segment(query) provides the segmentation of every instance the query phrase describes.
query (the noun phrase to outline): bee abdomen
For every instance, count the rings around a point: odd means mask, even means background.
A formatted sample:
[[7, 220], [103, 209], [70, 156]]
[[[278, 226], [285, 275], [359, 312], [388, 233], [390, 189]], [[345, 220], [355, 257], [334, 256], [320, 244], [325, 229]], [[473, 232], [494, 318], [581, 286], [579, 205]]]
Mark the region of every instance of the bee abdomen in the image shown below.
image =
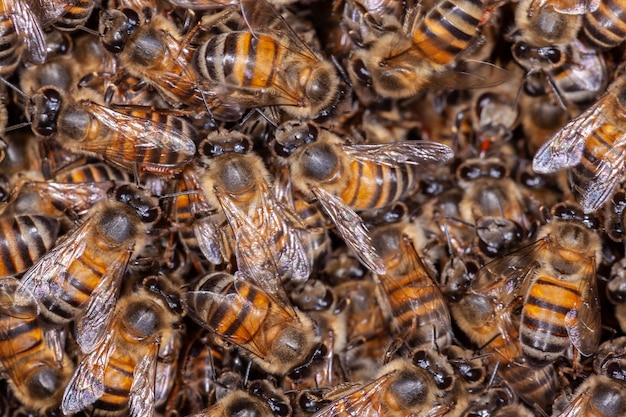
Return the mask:
[[599, 2], [598, 9], [585, 15], [583, 26], [583, 32], [591, 45], [597, 48], [607, 49], [619, 45], [626, 37], [626, 10], [621, 1], [611, 0]]
[[41, 257], [51, 249], [57, 239], [60, 228], [59, 221], [53, 217], [41, 215], [21, 215], [14, 218], [7, 218], [0, 220], [0, 271], [0, 275], [5, 276], [15, 275], [23, 272], [31, 266]]

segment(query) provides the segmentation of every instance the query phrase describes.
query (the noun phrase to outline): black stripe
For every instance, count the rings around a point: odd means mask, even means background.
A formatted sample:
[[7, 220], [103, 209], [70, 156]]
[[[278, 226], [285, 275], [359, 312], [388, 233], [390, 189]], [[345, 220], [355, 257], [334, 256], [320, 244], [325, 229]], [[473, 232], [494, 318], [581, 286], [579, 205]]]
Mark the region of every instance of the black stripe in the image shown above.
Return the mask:
[[237, 49], [239, 37], [246, 35], [243, 33], [230, 33], [225, 36], [223, 47], [223, 75], [225, 79], [232, 73], [236, 58], [238, 54]]

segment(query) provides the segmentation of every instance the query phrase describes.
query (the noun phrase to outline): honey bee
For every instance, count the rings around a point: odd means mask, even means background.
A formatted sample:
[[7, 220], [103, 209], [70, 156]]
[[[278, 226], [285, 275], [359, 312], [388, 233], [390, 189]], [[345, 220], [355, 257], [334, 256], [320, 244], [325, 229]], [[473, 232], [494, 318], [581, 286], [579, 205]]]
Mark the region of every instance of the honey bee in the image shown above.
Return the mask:
[[518, 64], [528, 71], [525, 81], [525, 91], [529, 92], [536, 96], [548, 93], [545, 85], [547, 84], [556, 97], [562, 107], [578, 113], [578, 109], [586, 108], [602, 93], [606, 91], [608, 76], [605, 61], [601, 53], [597, 50], [589, 47], [578, 40], [574, 39], [566, 45], [537, 47], [529, 45], [523, 39], [516, 39], [512, 47], [512, 51], [514, 58]]
[[573, 417], [594, 416], [607, 417], [620, 415], [626, 406], [626, 386], [623, 380], [611, 378], [605, 375], [596, 375], [592, 374], [578, 387], [570, 404], [562, 410], [557, 410], [553, 415], [557, 417]]
[[[493, 65], [475, 61], [464, 64], [471, 69], [460, 71], [460, 63], [462, 56], [470, 50], [479, 37], [479, 31], [486, 5], [477, 0], [440, 0], [417, 22], [406, 22], [403, 29], [399, 24], [386, 30], [381, 36], [375, 36], [368, 48], [363, 48], [355, 53], [352, 67], [363, 67], [371, 79], [374, 90], [383, 97], [400, 98], [413, 96], [429, 85], [448, 85], [453, 88], [485, 87], [502, 83], [504, 75], [501, 69]], [[412, 13], [416, 20], [420, 13]]]
[[330, 404], [314, 414], [313, 417], [325, 417], [334, 416], [341, 417], [353, 415], [368, 416], [382, 416], [395, 417], [411, 415], [419, 415], [427, 417], [443, 416], [449, 412], [450, 408], [447, 402], [447, 388], [453, 382], [447, 379], [437, 384], [432, 376], [424, 369], [405, 359], [397, 359], [390, 362], [378, 371], [376, 378], [372, 381], [333, 400]]
[[277, 106], [291, 116], [299, 118], [316, 118], [329, 109], [338, 98], [340, 79], [332, 62], [326, 60], [313, 51], [301, 40], [273, 7], [265, 1], [240, 0], [241, 11], [243, 19], [248, 26], [248, 30], [234, 31], [217, 35], [211, 38], [199, 47], [193, 59], [194, 65], [198, 72], [207, 80], [210, 87], [210, 95], [215, 95], [220, 102], [221, 107], [232, 108], [237, 111], [268, 106]]
[[157, 90], [160, 95], [173, 107], [179, 107], [183, 105], [192, 109], [205, 108], [205, 100], [198, 87], [200, 83], [197, 75], [190, 64], [194, 50], [186, 45], [174, 23], [160, 15], [152, 16], [140, 15], [132, 9], [125, 8], [121, 10], [110, 9], [100, 15], [99, 31], [102, 37], [102, 43], [107, 50], [117, 55], [120, 66], [133, 76], [145, 81]]
[[22, 298], [18, 301], [15, 295], [20, 282], [12, 277], [0, 278], [0, 363], [8, 377], [8, 383], [17, 399], [29, 409], [42, 413], [57, 407], [61, 403], [62, 390], [69, 380], [75, 366], [65, 354], [60, 362], [46, 341], [47, 334], [37, 320], [37, 304], [34, 298]]
[[80, 154], [99, 158], [119, 168], [134, 172], [138, 169], [143, 171], [161, 175], [170, 176], [182, 171], [183, 166], [190, 162], [196, 150], [194, 141], [195, 131], [192, 126], [182, 119], [147, 108], [133, 107], [127, 110], [122, 109], [114, 110], [87, 99], [76, 100], [63, 94], [55, 88], [45, 87], [31, 98], [32, 104], [29, 111], [33, 131], [41, 137], [46, 138], [53, 136], [66, 149]]
[[229, 417], [235, 415], [251, 415], [259, 417], [287, 417], [291, 416], [292, 410], [288, 400], [284, 394], [278, 392], [265, 380], [253, 381], [250, 385], [247, 392], [239, 390], [234, 391], [219, 400], [216, 404], [200, 413], [192, 415], [191, 417], [213, 416], [218, 417]]
[[[565, 45], [572, 41], [576, 36], [582, 24], [582, 15], [585, 11], [580, 9], [578, 13], [564, 13], [564, 3], [568, 1], [560, 1], [548, 3], [542, 0], [541, 4], [537, 5], [537, 0], [521, 0], [516, 7], [515, 14], [515, 25], [516, 27], [514, 37], [521, 35], [527, 45], [539, 48], [548, 46]], [[576, 10], [573, 6], [571, 10]]]
[[159, 357], [173, 354], [166, 351], [178, 336], [180, 325], [180, 315], [170, 309], [166, 301], [140, 285], [135, 291], [126, 296], [121, 297], [115, 309], [114, 318], [107, 330], [108, 335], [104, 339], [94, 350], [83, 357], [65, 390], [62, 402], [62, 410], [65, 415], [76, 413], [92, 405], [94, 415], [121, 416], [137, 416], [152, 415], [154, 404], [165, 399], [168, 394], [169, 381], [163, 368], [159, 369]]
[[450, 344], [452, 340], [452, 331], [449, 310], [440, 290], [429, 274], [416, 250], [416, 228], [406, 222], [380, 226], [372, 231], [372, 240], [375, 248], [385, 262], [387, 273], [376, 277], [381, 290], [381, 307], [389, 317], [395, 334], [411, 347], [422, 346], [437, 346], [441, 348]]
[[251, 355], [252, 359], [264, 370], [272, 374], [284, 375], [295, 367], [304, 363], [313, 354], [318, 343], [311, 320], [306, 316], [259, 287], [250, 283], [244, 278], [218, 272], [203, 277], [184, 297], [187, 313], [204, 327], [214, 332], [226, 341], [234, 344]]
[[128, 185], [122, 185], [113, 191], [112, 197], [101, 201], [92, 207], [83, 223], [72, 232], [66, 235], [24, 274], [17, 295], [33, 294], [38, 302], [40, 311], [44, 318], [53, 323], [67, 323], [75, 319], [76, 340], [84, 353], [92, 352], [104, 338], [114, 310], [123, 275], [130, 259], [142, 247], [149, 225], [157, 220], [160, 213], [156, 204], [152, 199], [142, 195]]
[[251, 142], [250, 137], [238, 132], [230, 132], [219, 130], [208, 136], [199, 146], [202, 167], [198, 171], [200, 186], [204, 197], [211, 207], [220, 208], [231, 226], [235, 239], [235, 249], [239, 270], [273, 294], [279, 293], [280, 279], [284, 278], [296, 281], [305, 281], [310, 273], [311, 263], [301, 237], [305, 229], [298, 217], [278, 201], [272, 192], [270, 184], [270, 175], [260, 156], [250, 152]]
[[581, 33], [583, 34], [585, 39], [591, 46], [602, 49], [607, 49], [620, 45], [626, 38], [626, 31], [624, 28], [624, 20], [623, 16], [625, 7], [624, 3], [618, 0], [608, 0], [604, 1], [596, 1], [598, 7], [594, 10], [590, 10], [583, 16], [583, 25]]
[[586, 213], [596, 211], [612, 196], [622, 177], [624, 166], [624, 148], [621, 144], [622, 137], [621, 128], [625, 123], [624, 110], [626, 103], [621, 102], [626, 88], [626, 78], [622, 77], [613, 82], [606, 93], [602, 96], [589, 108], [563, 126], [543, 144], [533, 159], [533, 170], [538, 173], [553, 173], [564, 169], [568, 169], [571, 188], [574, 195]]
[[18, 66], [23, 55], [34, 64], [42, 64], [46, 58], [46, 39], [36, 4], [22, 0], [7, 0], [0, 3], [0, 38], [4, 47], [0, 55], [0, 76], [5, 77], [10, 76]]
[[384, 274], [385, 269], [382, 261], [372, 248], [369, 232], [356, 212], [389, 206], [417, 190], [418, 165], [429, 163], [444, 163], [452, 158], [452, 152], [447, 146], [436, 143], [407, 141], [384, 144], [369, 144], [349, 145], [338, 135], [309, 123], [294, 121], [281, 125], [275, 135], [274, 152], [280, 163], [289, 167], [291, 180], [295, 189], [303, 193], [306, 198], [315, 198], [332, 221], [348, 246], [352, 248], [366, 266], [378, 274]]
[[524, 357], [530, 366], [537, 369], [550, 364], [572, 344], [583, 356], [591, 356], [598, 347], [601, 332], [600, 321], [600, 311], [596, 281], [596, 263], [602, 259], [600, 237], [592, 228], [598, 226], [597, 221], [585, 217], [577, 205], [562, 203], [553, 207], [550, 222], [539, 229], [536, 242], [486, 265], [481, 271], [477, 280], [477, 292], [492, 295], [499, 303], [510, 304], [518, 297], [523, 297], [523, 303], [519, 333]]
[[538, 369], [531, 368], [524, 360], [520, 342], [518, 329], [514, 323], [512, 311], [516, 304], [503, 306], [487, 294], [469, 290], [459, 297], [457, 301], [450, 304], [450, 308], [455, 321], [461, 330], [476, 344], [481, 347], [481, 352], [490, 355], [486, 357], [490, 368], [494, 368], [507, 382], [518, 396], [529, 405], [537, 405], [543, 409], [547, 408], [553, 401], [560, 388], [555, 368], [552, 364]]

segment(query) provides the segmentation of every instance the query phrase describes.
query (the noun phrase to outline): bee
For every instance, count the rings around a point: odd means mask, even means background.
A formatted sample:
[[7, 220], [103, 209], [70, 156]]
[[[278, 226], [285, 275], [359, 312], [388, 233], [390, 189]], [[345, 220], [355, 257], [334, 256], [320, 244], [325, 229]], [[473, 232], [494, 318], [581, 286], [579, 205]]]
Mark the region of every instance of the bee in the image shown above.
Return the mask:
[[207, 80], [211, 90], [210, 95], [216, 95], [222, 107], [231, 107], [236, 110], [255, 108], [267, 106], [277, 106], [291, 116], [298, 118], [316, 118], [331, 107], [338, 98], [340, 79], [333, 64], [312, 51], [294, 32], [291, 28], [271, 5], [265, 1], [240, 0], [242, 17], [248, 26], [248, 30], [234, 31], [214, 36], [200, 46], [193, 58], [193, 63], [199, 74]]
[[593, 47], [601, 49], [608, 49], [620, 45], [626, 38], [626, 30], [624, 26], [624, 19], [623, 17], [625, 6], [623, 2], [618, 0], [607, 0], [605, 1], [597, 1], [598, 7], [594, 10], [590, 10], [583, 16], [583, 24], [581, 32], [587, 42]]
[[415, 192], [418, 186], [416, 165], [431, 163], [444, 163], [452, 158], [452, 152], [447, 146], [436, 143], [403, 141], [385, 144], [349, 145], [338, 135], [309, 123], [294, 121], [281, 125], [275, 135], [274, 151], [279, 163], [289, 167], [291, 181], [295, 189], [303, 193], [307, 199], [315, 198], [332, 221], [348, 246], [354, 249], [360, 260], [369, 268], [379, 274], [383, 274], [385, 269], [379, 257], [372, 248], [369, 233], [356, 212], [386, 207]]
[[0, 363], [8, 377], [8, 383], [17, 399], [29, 409], [43, 413], [56, 407], [61, 403], [62, 390], [69, 380], [74, 369], [74, 363], [64, 354], [60, 362], [46, 340], [47, 334], [37, 318], [37, 303], [33, 297], [17, 299], [16, 292], [20, 281], [10, 277], [0, 278]]
[[570, 121], [553, 134], [539, 149], [533, 160], [533, 170], [538, 173], [552, 173], [568, 168], [569, 179], [573, 194], [586, 213], [596, 211], [612, 196], [622, 177], [624, 166], [624, 148], [621, 144], [621, 127], [626, 121], [624, 110], [626, 106], [622, 99], [626, 90], [626, 78], [620, 77], [610, 85], [607, 92], [585, 111]]
[[457, 301], [450, 304], [452, 315], [460, 329], [477, 345], [481, 347], [481, 352], [488, 354], [487, 359], [490, 368], [497, 369], [498, 374], [502, 376], [521, 399], [531, 406], [536, 404], [544, 410], [553, 403], [554, 399], [560, 388], [557, 375], [554, 366], [550, 364], [538, 369], [531, 368], [524, 359], [520, 342], [518, 329], [515, 323], [512, 311], [516, 305], [501, 305], [498, 299], [494, 300], [489, 294], [478, 292], [471, 289], [460, 296]]
[[525, 231], [529, 230], [530, 224], [526, 211], [527, 199], [521, 189], [510, 176], [506, 165], [500, 158], [490, 157], [488, 158], [472, 158], [462, 163], [457, 169], [457, 175], [459, 186], [464, 192], [459, 205], [459, 211], [463, 220], [476, 226], [476, 234], [478, 238], [478, 246], [482, 254], [491, 258], [503, 253], [521, 241]]
[[180, 326], [180, 315], [171, 309], [166, 300], [146, 289], [143, 285], [139, 285], [133, 292], [120, 298], [115, 309], [114, 318], [107, 330], [107, 336], [94, 350], [83, 357], [65, 390], [61, 406], [64, 415], [76, 413], [92, 405], [94, 415], [121, 416], [136, 416], [151, 415], [155, 404], [165, 399], [169, 392], [168, 372], [158, 366], [159, 358], [173, 354], [166, 351], [179, 336]]
[[191, 417], [213, 416], [218, 417], [229, 417], [235, 415], [251, 415], [261, 417], [288, 417], [292, 415], [292, 410], [288, 400], [284, 394], [280, 393], [265, 380], [251, 382], [247, 391], [237, 390], [232, 392], [219, 400], [216, 404], [200, 413], [192, 415]]
[[452, 330], [449, 310], [441, 292], [424, 265], [414, 246], [420, 239], [416, 231], [417, 227], [404, 222], [380, 226], [372, 231], [372, 239], [374, 247], [384, 260], [387, 272], [383, 275], [376, 276], [381, 295], [380, 305], [389, 317], [394, 333], [411, 347], [426, 346], [437, 346], [441, 348], [450, 344], [452, 340]]
[[128, 185], [122, 185], [112, 191], [112, 197], [99, 202], [90, 209], [86, 219], [79, 227], [62, 238], [24, 274], [17, 295], [33, 294], [37, 300], [41, 314], [47, 320], [53, 323], [66, 323], [75, 320], [76, 339], [83, 352], [92, 352], [104, 338], [114, 310], [123, 275], [130, 260], [142, 247], [150, 224], [158, 219], [160, 212], [153, 199], [143, 195]]
[[150, 108], [132, 107], [127, 110], [122, 109], [114, 110], [87, 99], [76, 100], [63, 94], [55, 88], [45, 87], [32, 97], [29, 112], [34, 133], [43, 138], [55, 137], [56, 141], [69, 151], [102, 159], [118, 168], [134, 172], [139, 168], [142, 171], [168, 176], [180, 172], [185, 165], [190, 162], [196, 150], [194, 141], [195, 131], [193, 127], [182, 119], [155, 111]]
[[549, 46], [565, 45], [571, 42], [577, 35], [581, 26], [583, 10], [578, 13], [563, 13], [564, 7], [559, 7], [558, 3], [566, 3], [568, 1], [560, 1], [547, 3], [543, 0], [541, 5], [537, 5], [537, 0], [521, 0], [517, 5], [515, 11], [515, 32], [514, 37], [521, 36], [526, 44], [539, 48]]
[[379, 370], [375, 379], [359, 388], [351, 390], [335, 399], [328, 405], [312, 416], [321, 417], [335, 416], [340, 417], [353, 415], [368, 416], [382, 416], [395, 417], [411, 415], [420, 415], [430, 417], [446, 415], [450, 411], [446, 390], [453, 382], [447, 378], [437, 383], [427, 370], [413, 364], [409, 359], [397, 359], [390, 362]]
[[318, 343], [311, 320], [306, 316], [262, 289], [251, 283], [246, 279], [217, 271], [204, 277], [189, 291], [184, 296], [187, 313], [201, 325], [215, 333], [226, 341], [234, 344], [251, 355], [253, 361], [269, 374], [285, 375], [296, 366], [305, 363], [314, 352]]
[[607, 417], [620, 415], [626, 406], [626, 386], [623, 380], [611, 378], [605, 375], [598, 375], [592, 374], [576, 389], [573, 400], [562, 410], [557, 410], [553, 415], [559, 417], [573, 417], [594, 416]]
[[173, 107], [187, 106], [192, 109], [205, 108], [205, 100], [200, 90], [198, 76], [190, 64], [194, 49], [186, 45], [176, 26], [164, 16], [159, 15], [153, 16], [141, 15], [131, 9], [126, 8], [121, 10], [110, 9], [100, 14], [99, 31], [104, 47], [118, 57], [120, 66], [133, 76], [145, 81], [154, 88]]
[[23, 56], [30, 62], [34, 64], [42, 64], [46, 58], [46, 39], [42, 24], [37, 2], [28, 2], [24, 0], [9, 0], [0, 2], [0, 38], [4, 47], [0, 55], [0, 75], [7, 78], [14, 72]]
[[562, 203], [552, 208], [550, 221], [538, 230], [536, 242], [486, 265], [480, 272], [476, 286], [478, 293], [491, 295], [505, 305], [510, 304], [518, 297], [523, 298], [523, 302], [519, 332], [524, 357], [530, 366], [537, 369], [550, 364], [572, 345], [584, 356], [591, 356], [598, 347], [601, 332], [599, 299], [597, 295], [596, 272], [596, 263], [602, 259], [600, 236], [592, 229], [599, 227], [597, 219], [585, 217], [579, 207], [570, 203]]
[[[487, 6], [478, 0], [440, 0], [417, 22], [405, 22], [406, 29], [397, 24], [395, 28], [391, 27], [381, 35], [375, 36], [368, 48], [363, 48], [355, 53], [351, 67], [363, 67], [376, 92], [384, 97], [401, 98], [414, 96], [428, 85], [449, 85], [453, 88], [485, 87], [498, 84], [503, 81], [504, 73], [500, 68], [480, 62], [465, 63], [468, 68], [463, 76], [459, 64], [463, 55], [469, 51], [479, 37], [481, 21]], [[414, 19], [420, 18], [419, 13], [413, 12]]]
[[512, 47], [513, 57], [519, 65], [528, 71], [525, 80], [525, 90], [535, 96], [547, 94], [546, 83], [555, 95], [561, 106], [574, 112], [578, 113], [578, 109], [584, 109], [594, 102], [601, 93], [605, 92], [609, 79], [604, 58], [598, 50], [589, 47], [575, 38], [568, 45], [536, 47], [528, 44], [522, 39], [516, 39]]
[[298, 217], [278, 201], [272, 193], [270, 175], [260, 156], [251, 152], [251, 139], [242, 133], [219, 130], [208, 136], [199, 146], [202, 167], [197, 171], [203, 196], [211, 207], [221, 209], [232, 229], [235, 240], [235, 249], [239, 270], [270, 292], [277, 294], [281, 278], [285, 278], [295, 281], [305, 281], [310, 274], [311, 264], [301, 236], [305, 229]]

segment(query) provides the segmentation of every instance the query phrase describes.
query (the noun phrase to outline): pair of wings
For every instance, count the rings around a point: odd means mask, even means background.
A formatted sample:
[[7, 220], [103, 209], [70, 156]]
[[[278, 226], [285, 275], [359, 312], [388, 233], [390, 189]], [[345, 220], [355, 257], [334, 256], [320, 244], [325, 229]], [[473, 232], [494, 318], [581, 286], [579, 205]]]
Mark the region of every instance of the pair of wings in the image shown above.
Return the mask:
[[[64, 299], [64, 288], [55, 284], [53, 280], [58, 277], [67, 277], [69, 267], [83, 255], [92, 238], [91, 231], [96, 225], [94, 216], [90, 216], [76, 229], [64, 237], [46, 254], [35, 263], [24, 275], [16, 292], [16, 299], [21, 303], [33, 297], [37, 299], [48, 297]], [[75, 320], [76, 341], [84, 353], [92, 352], [102, 343], [110, 327], [123, 275], [133, 252], [134, 242], [118, 252], [109, 264], [105, 273], [85, 304], [81, 306], [82, 313]], [[44, 307], [38, 307], [38, 312]]]
[[[207, 309], [219, 312], [230, 312], [228, 326], [239, 334], [225, 334], [218, 332], [213, 328], [209, 329], [228, 341], [233, 343], [248, 352], [263, 360], [267, 355], [268, 346], [263, 346], [256, 342], [264, 343], [266, 340], [260, 340], [259, 323], [263, 328], [265, 324], [293, 323], [299, 320], [297, 315], [291, 306], [278, 300], [268, 292], [250, 282], [250, 278], [238, 273], [232, 276], [232, 287], [235, 291], [220, 292], [205, 290], [191, 290], [184, 294], [184, 299], [187, 313], [198, 322], [206, 327], [206, 314], [209, 312], [197, 311], [195, 306], [208, 306]], [[248, 299], [245, 294], [256, 293], [267, 300], [267, 304], [262, 306]]]
[[[519, 250], [495, 260], [484, 266], [479, 273], [473, 289], [477, 293], [491, 297], [498, 305], [506, 307], [512, 305], [520, 297], [524, 299], [539, 275], [545, 274], [540, 261], [547, 253], [558, 254], [559, 248], [549, 235]], [[580, 353], [586, 356], [593, 355], [599, 343], [601, 327], [599, 299], [597, 293], [595, 260], [589, 258], [578, 272], [577, 281], [577, 290], [580, 295], [579, 299], [566, 314], [563, 325], [566, 329], [572, 343]]]
[[[105, 374], [110, 360], [115, 351], [125, 347], [116, 345], [116, 331], [111, 331], [96, 349], [88, 354], [82, 359], [67, 386], [62, 401], [61, 407], [64, 415], [72, 415], [81, 411], [93, 404], [105, 393]], [[136, 364], [133, 370], [132, 381], [129, 393], [129, 406], [128, 415], [134, 417], [151, 417], [154, 411], [156, 371], [156, 364], [159, 347], [158, 338], [153, 338], [144, 343], [151, 343], [148, 353]]]
[[[168, 174], [181, 171], [184, 165], [191, 161], [196, 151], [194, 140], [190, 135], [170, 124], [157, 121], [144, 117], [138, 117], [131, 114], [134, 110], [143, 109], [139, 106], [131, 107], [128, 112], [120, 108], [120, 112], [88, 100], [82, 100], [78, 103], [91, 115], [121, 137], [126, 146], [111, 146], [111, 140], [110, 135], [101, 135], [97, 139], [84, 142], [77, 145], [82, 152], [99, 155], [125, 169], [136, 166], [140, 162], [152, 171], [157, 172], [163, 172]], [[151, 163], [145, 163], [142, 158], [145, 154], [155, 150], [164, 153], [176, 153], [185, 157], [175, 164]], [[69, 142], [73, 139], [65, 139]]]
[[[615, 124], [626, 123], [619, 114], [617, 92], [614, 87], [588, 109], [558, 130], [538, 151], [533, 160], [533, 170], [538, 173], [551, 173], [570, 168], [570, 181], [579, 202], [586, 213], [596, 211], [611, 197], [623, 176], [624, 165], [626, 164], [626, 130]], [[586, 152], [592, 152], [588, 160], [582, 160]], [[598, 156], [593, 152], [606, 152]]]
[[[428, 163], [446, 163], [454, 157], [453, 151], [445, 145], [432, 142], [418, 142], [402, 141], [384, 144], [367, 144], [341, 145], [341, 152], [351, 159], [368, 164], [375, 164], [396, 167], [400, 164], [417, 165]], [[340, 235], [364, 265], [377, 274], [383, 276], [386, 272], [386, 266], [373, 247], [369, 231], [360, 216], [340, 198], [332, 194], [321, 187], [311, 187], [311, 191], [315, 196], [327, 215], [331, 219]]]

